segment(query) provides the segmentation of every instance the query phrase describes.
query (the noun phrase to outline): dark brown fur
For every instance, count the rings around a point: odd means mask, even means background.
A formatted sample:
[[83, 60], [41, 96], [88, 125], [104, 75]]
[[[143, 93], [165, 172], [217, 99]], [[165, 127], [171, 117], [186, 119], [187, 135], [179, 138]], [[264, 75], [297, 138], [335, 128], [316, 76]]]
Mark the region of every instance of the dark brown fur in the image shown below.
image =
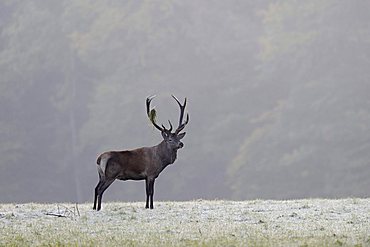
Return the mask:
[[[162, 124], [163, 128], [152, 122], [155, 127], [160, 130], [164, 140], [156, 146], [150, 147], [145, 147], [132, 150], [118, 151], [111, 151], [105, 152], [98, 157], [97, 162], [99, 177], [99, 181], [95, 189], [94, 204], [93, 210], [100, 210], [101, 208], [102, 197], [104, 192], [116, 179], [121, 180], [146, 180], [146, 208], [150, 208], [153, 209], [153, 204], [154, 184], [155, 180], [164, 169], [175, 161], [177, 157], [177, 150], [183, 147], [183, 143], [180, 141], [185, 135], [185, 133], [178, 133], [184, 128], [188, 121], [188, 115], [185, 123], [182, 123], [183, 112], [186, 104], [186, 99], [184, 105], [181, 105], [178, 100], [174, 97], [178, 103], [181, 111], [180, 116], [179, 126], [174, 133], [171, 133], [172, 127], [167, 130]], [[150, 98], [147, 98], [147, 110], [149, 111]]]

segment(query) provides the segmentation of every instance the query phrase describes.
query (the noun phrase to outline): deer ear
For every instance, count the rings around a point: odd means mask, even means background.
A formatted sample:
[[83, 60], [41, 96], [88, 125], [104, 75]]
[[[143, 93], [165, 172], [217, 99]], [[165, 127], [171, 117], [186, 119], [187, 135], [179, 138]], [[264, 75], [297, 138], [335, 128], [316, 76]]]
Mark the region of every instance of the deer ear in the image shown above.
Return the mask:
[[161, 131], [162, 136], [165, 140], [166, 139], [168, 138], [168, 134], [164, 131]]
[[185, 136], [186, 132], [180, 134], [179, 133], [178, 138], [181, 139]]

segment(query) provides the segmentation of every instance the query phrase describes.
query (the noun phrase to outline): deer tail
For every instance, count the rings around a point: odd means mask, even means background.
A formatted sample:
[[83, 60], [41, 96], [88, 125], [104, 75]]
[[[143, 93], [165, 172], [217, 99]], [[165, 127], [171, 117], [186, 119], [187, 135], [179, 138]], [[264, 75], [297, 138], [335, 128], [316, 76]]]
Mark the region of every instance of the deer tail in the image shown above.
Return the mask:
[[97, 167], [99, 175], [103, 178], [105, 177], [105, 172], [107, 163], [110, 158], [110, 154], [106, 153], [105, 153], [101, 155], [100, 155], [97, 160]]

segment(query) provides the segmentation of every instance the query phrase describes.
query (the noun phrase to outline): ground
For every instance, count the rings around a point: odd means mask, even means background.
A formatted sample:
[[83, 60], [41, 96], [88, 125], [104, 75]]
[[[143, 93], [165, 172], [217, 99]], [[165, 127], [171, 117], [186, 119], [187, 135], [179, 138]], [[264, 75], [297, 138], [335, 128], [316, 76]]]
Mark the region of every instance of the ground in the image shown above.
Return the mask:
[[0, 204], [0, 246], [43, 246], [47, 245], [56, 246], [210, 246], [370, 246], [370, 199], [351, 198], [338, 200], [312, 199], [281, 201], [264, 200], [244, 201], [212, 201], [200, 200], [184, 202], [155, 202], [155, 208], [151, 210], [144, 208], [144, 202], [126, 203], [113, 202], [109, 203], [103, 203], [101, 212], [92, 211], [92, 203], [80, 204], [37, 204], [33, 203], [25, 204]]

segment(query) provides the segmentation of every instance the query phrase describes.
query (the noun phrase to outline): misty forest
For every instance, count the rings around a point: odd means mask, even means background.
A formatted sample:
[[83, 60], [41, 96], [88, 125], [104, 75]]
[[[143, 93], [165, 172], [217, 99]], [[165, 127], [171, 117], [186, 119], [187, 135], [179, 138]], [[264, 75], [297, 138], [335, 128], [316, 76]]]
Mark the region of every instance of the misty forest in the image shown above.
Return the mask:
[[[351, 1], [321, 0], [304, 1], [288, 0], [177, 1], [117, 0], [94, 1], [90, 0], [27, 1], [1, 0], [0, 8], [0, 202], [79, 202], [92, 201], [95, 187], [98, 181], [96, 159], [100, 153], [109, 150], [122, 150], [155, 145], [162, 141], [161, 133], [151, 125], [146, 115], [145, 98], [156, 93], [157, 122], [161, 124], [177, 123], [180, 110], [170, 94], [182, 100], [187, 96], [190, 120], [185, 130], [184, 147], [179, 151], [177, 161], [165, 169], [156, 181], [155, 200], [227, 199], [239, 200], [254, 199], [272, 199], [366, 197], [370, 195], [370, 2], [357, 0]], [[145, 201], [145, 183], [141, 181], [115, 181], [104, 196], [106, 201]]]

